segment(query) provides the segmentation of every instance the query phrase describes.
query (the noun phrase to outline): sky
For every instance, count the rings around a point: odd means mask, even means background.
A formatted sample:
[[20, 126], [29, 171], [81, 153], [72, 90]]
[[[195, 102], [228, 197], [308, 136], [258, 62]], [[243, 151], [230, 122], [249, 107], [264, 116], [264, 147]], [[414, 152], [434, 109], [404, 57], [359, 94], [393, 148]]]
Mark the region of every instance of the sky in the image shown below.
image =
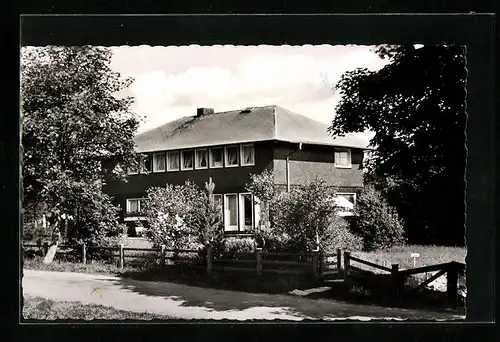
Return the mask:
[[195, 115], [198, 107], [214, 108], [216, 112], [242, 109], [253, 106], [278, 105], [321, 122], [330, 123], [335, 115], [335, 107], [340, 98], [332, 89], [344, 72], [361, 67], [376, 70], [384, 66], [388, 62], [378, 57], [369, 46], [357, 46], [353, 45], [341, 46], [322, 45], [286, 46], [243, 46], [223, 45], [205, 46], [192, 45], [188, 46], [138, 46], [132, 47], [126, 46], [114, 47], [111, 68], [125, 76], [132, 76], [135, 80], [125, 94], [135, 97], [135, 103], [131, 109], [144, 118], [138, 132], [153, 128], [181, 117]]

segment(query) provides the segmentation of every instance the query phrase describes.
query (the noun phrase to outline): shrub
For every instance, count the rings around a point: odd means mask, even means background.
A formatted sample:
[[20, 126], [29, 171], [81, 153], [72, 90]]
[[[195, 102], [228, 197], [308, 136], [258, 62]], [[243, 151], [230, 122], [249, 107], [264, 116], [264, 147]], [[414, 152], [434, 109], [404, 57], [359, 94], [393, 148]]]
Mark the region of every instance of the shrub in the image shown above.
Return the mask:
[[211, 182], [207, 184], [207, 191], [203, 191], [192, 182], [187, 182], [183, 185], [172, 185], [168, 184], [164, 187], [154, 187], [147, 190], [147, 199], [144, 212], [148, 222], [148, 226], [144, 232], [146, 237], [156, 245], [165, 245], [169, 248], [183, 249], [188, 241], [205, 247], [210, 243], [215, 244], [223, 238], [221, 207], [214, 202], [212, 194], [214, 186]]
[[288, 192], [278, 193], [273, 200], [271, 213], [273, 226], [273, 243], [291, 252], [304, 252], [313, 250], [319, 247], [332, 249], [346, 247], [359, 249], [359, 238], [350, 232], [346, 220], [338, 215], [338, 210], [335, 204], [336, 192], [321, 179], [316, 179], [305, 186], [295, 188]]
[[229, 237], [224, 240], [224, 251], [229, 252], [251, 252], [255, 251], [255, 247], [256, 243], [255, 239], [250, 237]]
[[355, 211], [356, 216], [352, 219], [351, 226], [352, 230], [362, 236], [363, 240], [364, 249], [368, 251], [379, 249], [386, 249], [396, 245], [405, 243], [403, 224], [400, 220], [396, 212], [387, 202], [380, 192], [375, 189], [371, 184], [365, 186], [358, 199]]

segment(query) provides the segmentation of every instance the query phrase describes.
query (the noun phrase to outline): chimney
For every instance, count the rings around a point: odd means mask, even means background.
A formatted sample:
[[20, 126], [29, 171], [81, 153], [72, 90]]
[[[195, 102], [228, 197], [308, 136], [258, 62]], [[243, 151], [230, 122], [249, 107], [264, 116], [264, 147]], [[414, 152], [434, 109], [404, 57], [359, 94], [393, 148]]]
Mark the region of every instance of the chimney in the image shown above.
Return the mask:
[[212, 108], [197, 108], [197, 117], [200, 117], [207, 114], [212, 114], [214, 113], [214, 109]]

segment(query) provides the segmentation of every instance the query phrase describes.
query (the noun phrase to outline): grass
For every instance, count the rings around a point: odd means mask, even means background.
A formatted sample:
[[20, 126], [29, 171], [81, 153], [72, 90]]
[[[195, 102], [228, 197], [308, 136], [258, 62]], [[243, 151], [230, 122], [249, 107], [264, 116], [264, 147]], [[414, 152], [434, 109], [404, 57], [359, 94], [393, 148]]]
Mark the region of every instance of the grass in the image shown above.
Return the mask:
[[101, 306], [103, 305], [84, 304], [80, 302], [58, 302], [38, 297], [24, 296], [24, 303], [22, 313], [24, 319], [47, 320], [65, 319], [80, 320], [82, 319], [87, 320], [97, 319], [106, 320], [144, 320], [159, 319], [164, 320], [173, 318], [168, 316], [149, 313], [139, 313], [115, 309], [111, 307]]
[[446, 263], [453, 261], [461, 263], [465, 263], [467, 251], [465, 247], [426, 246], [422, 245], [408, 245], [402, 246], [393, 247], [385, 251], [361, 252], [353, 252], [352, 255], [361, 259], [368, 261], [391, 268], [391, 264], [399, 264], [399, 269], [404, 269], [413, 268], [413, 258], [410, 257], [411, 253], [419, 253], [421, 257], [417, 258], [415, 267], [420, 267], [437, 264]]
[[93, 261], [86, 264], [75, 262], [70, 262], [62, 260], [55, 260], [50, 264], [42, 264], [43, 257], [37, 257], [30, 259], [25, 259], [23, 267], [26, 269], [48, 271], [65, 272], [70, 272], [119, 276], [126, 272], [136, 272], [140, 270], [146, 270], [150, 268], [147, 262], [143, 262], [143, 265], [133, 266], [125, 266], [122, 270], [115, 264], [103, 261]]

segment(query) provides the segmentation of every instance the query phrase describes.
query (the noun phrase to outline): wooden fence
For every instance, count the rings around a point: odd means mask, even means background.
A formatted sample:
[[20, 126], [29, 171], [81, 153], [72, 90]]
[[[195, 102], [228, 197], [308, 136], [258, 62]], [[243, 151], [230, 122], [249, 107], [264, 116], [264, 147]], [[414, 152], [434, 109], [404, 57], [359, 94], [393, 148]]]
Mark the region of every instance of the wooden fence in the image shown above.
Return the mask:
[[[447, 293], [447, 302], [449, 306], [454, 307], [457, 305], [458, 293], [458, 274], [465, 275], [465, 264], [454, 262], [445, 263], [410, 269], [400, 270], [398, 264], [392, 264], [390, 268], [367, 261], [353, 256], [348, 252], [344, 252], [344, 263], [343, 272], [345, 280], [350, 279], [370, 285], [387, 292], [397, 299], [413, 294], [422, 290], [433, 281], [446, 274], [447, 278], [446, 295]], [[413, 275], [437, 271], [437, 273], [416, 286], [410, 289], [405, 288], [405, 280]], [[385, 272], [381, 274], [372, 272], [352, 265], [353, 261]]]
[[[458, 282], [458, 274], [465, 275], [465, 264], [452, 262], [410, 269], [400, 270], [399, 264], [392, 264], [390, 268], [352, 256], [350, 252], [337, 249], [336, 253], [323, 253], [319, 251], [307, 253], [287, 253], [265, 252], [259, 249], [253, 252], [224, 252], [221, 257], [214, 257], [214, 251], [210, 245], [204, 250], [194, 250], [168, 249], [163, 246], [159, 248], [132, 248], [121, 245], [114, 247], [96, 247], [88, 248], [83, 244], [79, 250], [67, 250], [62, 244], [58, 249], [56, 256], [71, 255], [85, 264], [88, 258], [98, 253], [107, 255], [111, 260], [117, 258], [117, 264], [121, 269], [127, 264], [127, 260], [145, 258], [158, 262], [161, 267], [166, 267], [168, 262], [172, 265], [185, 264], [205, 269], [207, 274], [215, 272], [235, 272], [252, 273], [259, 276], [265, 274], [298, 275], [310, 275], [321, 281], [328, 281], [342, 276], [344, 280], [352, 279], [383, 291], [396, 298], [413, 294], [423, 289], [432, 282], [443, 275], [447, 274], [447, 301], [450, 306], [456, 306], [457, 302]], [[414, 287], [409, 289], [405, 288], [405, 280], [413, 275], [436, 271], [437, 273]], [[34, 248], [45, 255], [49, 247], [48, 242], [41, 245], [23, 245], [23, 251], [27, 248]], [[377, 269], [378, 273], [367, 270], [366, 267]], [[364, 268], [358, 267], [356, 263], [364, 266]]]
[[[59, 246], [55, 257], [72, 255], [74, 259], [78, 259], [81, 263], [86, 264], [89, 258], [97, 254], [109, 259], [117, 260], [118, 267], [123, 268], [127, 263], [127, 259], [145, 258], [158, 261], [160, 266], [165, 267], [169, 261], [173, 264], [186, 264], [205, 268], [207, 273], [220, 272], [240, 272], [255, 273], [256, 275], [269, 274], [296, 275], [311, 275], [319, 280], [325, 275], [330, 275], [340, 271], [340, 249], [334, 254], [323, 254], [319, 252], [303, 253], [287, 253], [265, 252], [258, 249], [253, 252], [226, 252], [220, 257], [214, 258], [214, 252], [211, 246], [204, 250], [194, 250], [168, 249], [163, 246], [159, 248], [131, 248], [121, 245], [114, 247], [87, 247], [83, 244], [79, 249], [67, 250], [63, 244]], [[49, 247], [48, 242], [41, 245], [23, 245], [23, 249], [30, 248], [37, 248], [39, 253], [45, 255]]]

